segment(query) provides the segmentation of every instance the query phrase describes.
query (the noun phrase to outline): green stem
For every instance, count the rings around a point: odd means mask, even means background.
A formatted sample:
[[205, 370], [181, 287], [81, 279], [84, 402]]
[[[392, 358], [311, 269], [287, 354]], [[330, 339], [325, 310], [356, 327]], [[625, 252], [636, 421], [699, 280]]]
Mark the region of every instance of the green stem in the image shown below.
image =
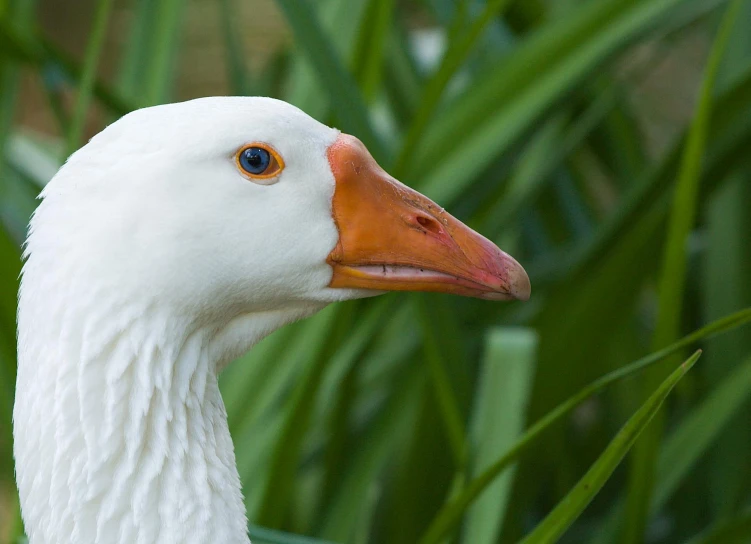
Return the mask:
[[88, 110], [91, 102], [98, 63], [103, 45], [106, 30], [113, 4], [113, 0], [99, 0], [96, 11], [92, 30], [86, 52], [81, 78], [79, 84], [77, 98], [74, 113], [72, 117], [66, 143], [66, 155], [70, 154], [77, 149], [82, 138]]

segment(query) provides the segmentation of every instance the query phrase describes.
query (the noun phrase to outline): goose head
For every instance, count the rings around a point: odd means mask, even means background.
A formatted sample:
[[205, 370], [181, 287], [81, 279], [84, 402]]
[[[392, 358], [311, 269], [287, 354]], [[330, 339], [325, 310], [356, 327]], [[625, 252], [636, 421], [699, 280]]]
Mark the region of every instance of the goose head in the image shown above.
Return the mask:
[[108, 281], [107, 287], [127, 295], [128, 300], [145, 300], [199, 320], [225, 320], [239, 314], [286, 309], [317, 308], [327, 303], [395, 290], [434, 291], [498, 300], [529, 298], [530, 282], [523, 268], [511, 257], [425, 197], [391, 177], [377, 164], [360, 140], [323, 125], [287, 103], [269, 98], [209, 98], [139, 110], [108, 127], [72, 158], [44, 193], [44, 203], [32, 226], [39, 232], [53, 222], [56, 243], [93, 283]]
[[[396, 290], [435, 291], [496, 300], [529, 298], [531, 284], [522, 267], [511, 257], [428, 199], [386, 174], [359, 140], [322, 124], [284, 102], [267, 98], [221, 97], [138, 110], [113, 123], [72, 156], [45, 189], [30, 227], [19, 304], [19, 366], [14, 419], [15, 450], [22, 509], [31, 542], [110, 542], [161, 541], [153, 535], [168, 534], [171, 540], [246, 542], [242, 497], [216, 376], [217, 371], [280, 325], [316, 312], [328, 303]], [[169, 512], [203, 512], [194, 521]]]

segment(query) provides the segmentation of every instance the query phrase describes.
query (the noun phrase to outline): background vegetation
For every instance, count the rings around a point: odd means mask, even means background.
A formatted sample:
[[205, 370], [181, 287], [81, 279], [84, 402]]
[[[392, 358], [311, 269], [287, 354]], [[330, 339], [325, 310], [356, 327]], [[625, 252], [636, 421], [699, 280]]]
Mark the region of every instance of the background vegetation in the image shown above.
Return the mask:
[[[533, 297], [527, 304], [502, 304], [433, 295], [398, 294], [332, 306], [316, 317], [276, 332], [224, 374], [223, 388], [255, 542], [311, 543], [294, 533], [340, 543], [532, 542], [621, 543], [751, 543], [751, 328], [751, 264], [751, 2], [711, 0], [256, 0], [92, 0], [84, 1], [2, 0], [0, 9], [0, 541], [13, 541], [22, 534], [13, 479], [11, 416], [15, 370], [15, 309], [20, 247], [36, 195], [67, 154], [107, 123], [137, 107], [209, 94], [262, 94], [280, 97], [362, 139], [383, 166], [519, 257], [532, 277]], [[658, 412], [667, 394], [695, 360], [698, 346], [705, 354]]]

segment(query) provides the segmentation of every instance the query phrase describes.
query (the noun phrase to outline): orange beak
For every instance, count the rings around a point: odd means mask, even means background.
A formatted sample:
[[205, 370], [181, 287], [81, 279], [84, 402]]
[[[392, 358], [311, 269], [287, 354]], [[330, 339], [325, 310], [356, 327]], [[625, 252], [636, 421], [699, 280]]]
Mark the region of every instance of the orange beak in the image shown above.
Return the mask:
[[368, 289], [386, 291], [428, 291], [450, 293], [493, 300], [528, 299], [530, 295], [530, 282], [527, 274], [519, 263], [491, 242], [456, 219], [430, 200], [391, 177], [378, 165], [362, 143], [354, 137], [342, 133], [328, 149], [328, 159], [335, 178], [335, 189], [332, 206], [334, 219], [339, 232], [339, 241], [326, 260], [334, 268], [330, 287]]

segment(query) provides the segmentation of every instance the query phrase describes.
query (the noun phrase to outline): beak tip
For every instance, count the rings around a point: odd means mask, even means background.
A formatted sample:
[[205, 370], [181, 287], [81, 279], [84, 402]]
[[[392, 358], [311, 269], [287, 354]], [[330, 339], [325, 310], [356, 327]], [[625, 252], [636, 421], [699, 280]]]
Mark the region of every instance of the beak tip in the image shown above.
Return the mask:
[[528, 274], [521, 264], [511, 257], [509, 257], [508, 272], [508, 294], [514, 299], [521, 301], [525, 301], [529, 300], [531, 293], [531, 283]]
[[504, 258], [506, 271], [504, 275], [508, 278], [503, 284], [503, 288], [499, 285], [498, 290], [485, 293], [479, 297], [486, 300], [503, 301], [515, 300], [524, 301], [530, 300], [531, 292], [531, 283], [528, 275], [524, 268], [514, 259], [504, 253]]
[[524, 269], [520, 266], [516, 274], [511, 278], [510, 293], [515, 299], [522, 301], [528, 301], [531, 295], [531, 283], [528, 275]]

